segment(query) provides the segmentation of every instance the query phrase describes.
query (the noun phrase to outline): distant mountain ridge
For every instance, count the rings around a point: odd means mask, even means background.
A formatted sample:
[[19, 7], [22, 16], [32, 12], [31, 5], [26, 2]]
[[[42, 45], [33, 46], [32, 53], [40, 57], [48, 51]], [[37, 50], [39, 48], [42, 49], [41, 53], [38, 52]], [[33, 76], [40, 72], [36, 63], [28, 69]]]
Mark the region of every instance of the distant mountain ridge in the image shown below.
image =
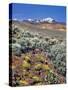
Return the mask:
[[35, 19], [34, 20], [32, 19], [27, 19], [27, 21], [32, 22], [37, 22], [35, 23], [43, 22], [47, 22], [52, 23], [56, 21], [52, 18], [48, 17], [49, 18], [44, 18], [39, 20]]
[[24, 22], [28, 22], [33, 24], [34, 22], [34, 24], [45, 23], [56, 23], [65, 24], [67, 24], [63, 22], [59, 22], [54, 19], [50, 17], [46, 17], [48, 18], [38, 19], [31, 19], [31, 18], [20, 20], [15, 18], [15, 19], [12, 20], [15, 21], [19, 21]]

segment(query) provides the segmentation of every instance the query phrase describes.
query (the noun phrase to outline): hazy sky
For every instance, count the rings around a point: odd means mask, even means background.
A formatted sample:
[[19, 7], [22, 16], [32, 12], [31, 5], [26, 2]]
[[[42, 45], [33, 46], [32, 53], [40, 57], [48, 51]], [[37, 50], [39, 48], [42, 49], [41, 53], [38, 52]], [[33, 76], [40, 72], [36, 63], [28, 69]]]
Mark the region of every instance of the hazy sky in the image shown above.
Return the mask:
[[[12, 6], [12, 19], [19, 19], [19, 20], [31, 18], [32, 19], [41, 19], [49, 17], [53, 18], [57, 21], [62, 22], [66, 22], [66, 7], [62, 6], [53, 6], [43, 5], [39, 5], [25, 4], [21, 4], [13, 3]], [[11, 18], [11, 15], [8, 16]], [[10, 7], [10, 11], [11, 13], [11, 9]], [[10, 6], [11, 8], [11, 5]]]

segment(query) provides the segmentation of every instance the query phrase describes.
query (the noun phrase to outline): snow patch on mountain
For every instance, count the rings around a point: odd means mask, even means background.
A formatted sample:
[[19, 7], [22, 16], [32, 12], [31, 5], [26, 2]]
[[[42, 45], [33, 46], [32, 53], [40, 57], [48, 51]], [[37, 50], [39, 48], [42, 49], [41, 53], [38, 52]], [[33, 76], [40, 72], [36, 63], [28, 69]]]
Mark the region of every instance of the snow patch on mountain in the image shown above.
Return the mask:
[[41, 20], [41, 22], [45, 22], [52, 23], [56, 21], [52, 18], [50, 17], [49, 17], [47, 18], [45, 18]]

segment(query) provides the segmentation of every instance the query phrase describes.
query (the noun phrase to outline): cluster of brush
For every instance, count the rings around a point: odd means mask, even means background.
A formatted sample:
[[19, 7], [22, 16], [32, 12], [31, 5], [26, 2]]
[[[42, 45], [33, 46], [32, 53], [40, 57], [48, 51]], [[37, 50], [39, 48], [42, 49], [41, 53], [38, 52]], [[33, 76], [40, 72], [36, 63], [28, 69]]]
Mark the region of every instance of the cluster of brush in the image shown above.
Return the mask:
[[10, 28], [10, 33], [12, 32], [12, 43], [11, 41], [11, 37], [10, 40], [10, 49], [12, 49], [12, 66], [10, 66], [10, 69], [12, 69], [12, 86], [20, 86], [24, 85], [22, 86], [29, 85], [39, 85], [52, 84], [56, 84], [65, 83], [66, 81], [65, 82], [66, 72], [66, 52], [65, 47], [66, 49], [65, 41], [56, 39], [57, 38], [43, 37], [42, 36], [38, 34], [34, 34], [30, 32], [21, 30], [17, 29], [19, 28], [15, 28], [12, 30]]

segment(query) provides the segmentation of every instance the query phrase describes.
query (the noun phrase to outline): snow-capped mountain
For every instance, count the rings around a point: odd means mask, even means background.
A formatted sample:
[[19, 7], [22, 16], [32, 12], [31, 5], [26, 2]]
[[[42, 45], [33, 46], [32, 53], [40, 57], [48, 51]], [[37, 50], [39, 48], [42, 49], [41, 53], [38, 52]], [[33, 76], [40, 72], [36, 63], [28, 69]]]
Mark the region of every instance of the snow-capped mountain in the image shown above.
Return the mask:
[[30, 18], [26, 20], [30, 21], [28, 22], [32, 22], [34, 20]]
[[53, 18], [49, 17], [48, 18], [38, 19], [40, 20], [36, 19], [34, 19], [28, 18], [30, 19], [22, 20], [24, 21], [32, 23], [41, 23], [45, 22], [52, 23], [56, 22]]
[[52, 18], [50, 17], [49, 17], [47, 18], [45, 18], [41, 20], [41, 22], [45, 22], [52, 23], [56, 21]]

